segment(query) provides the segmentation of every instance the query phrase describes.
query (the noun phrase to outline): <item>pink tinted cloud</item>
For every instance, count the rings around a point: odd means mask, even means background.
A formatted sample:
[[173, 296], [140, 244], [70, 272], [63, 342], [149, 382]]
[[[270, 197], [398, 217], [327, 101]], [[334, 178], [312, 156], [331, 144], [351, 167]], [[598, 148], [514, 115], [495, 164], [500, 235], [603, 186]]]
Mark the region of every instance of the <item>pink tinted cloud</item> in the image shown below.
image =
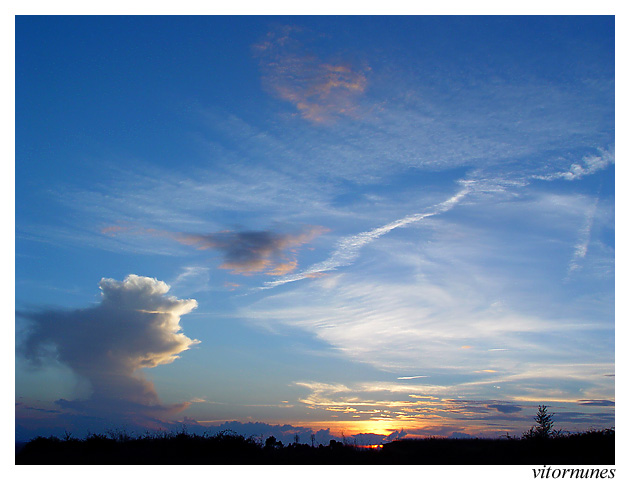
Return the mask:
[[303, 118], [315, 123], [330, 123], [341, 116], [358, 116], [358, 100], [367, 88], [367, 74], [370, 68], [366, 66], [355, 66], [346, 61], [327, 61], [315, 55], [306, 53], [303, 46], [295, 37], [302, 32], [298, 29], [291, 27], [284, 28], [268, 33], [265, 39], [254, 47], [254, 51], [260, 62], [263, 85], [274, 95], [293, 104]]
[[296, 257], [298, 248], [329, 230], [320, 226], [306, 226], [298, 234], [289, 234], [270, 231], [233, 231], [227, 230], [219, 232], [206, 234], [196, 234], [181, 232], [172, 232], [158, 229], [137, 227], [131, 230], [127, 227], [118, 229], [114, 226], [103, 229], [103, 233], [113, 236], [122, 232], [138, 235], [147, 235], [171, 239], [181, 244], [193, 247], [199, 250], [215, 250], [221, 252], [223, 256], [223, 261], [218, 267], [229, 270], [235, 274], [249, 275], [256, 273], [263, 273], [269, 275], [280, 276], [294, 271], [298, 265]]

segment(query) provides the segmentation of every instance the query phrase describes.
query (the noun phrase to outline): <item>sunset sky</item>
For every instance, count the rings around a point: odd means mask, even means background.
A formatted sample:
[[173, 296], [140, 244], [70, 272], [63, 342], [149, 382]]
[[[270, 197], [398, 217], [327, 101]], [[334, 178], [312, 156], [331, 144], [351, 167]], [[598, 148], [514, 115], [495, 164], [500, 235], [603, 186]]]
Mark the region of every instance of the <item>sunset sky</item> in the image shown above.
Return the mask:
[[229, 428], [249, 434], [304, 435], [318, 431], [318, 439], [364, 433], [366, 441], [429, 435], [460, 436], [519, 435], [531, 426], [538, 404], [550, 405], [557, 427], [571, 432], [615, 425], [615, 17], [16, 17], [15, 258], [16, 357], [15, 362], [16, 439], [26, 440], [37, 434], [156, 428]]

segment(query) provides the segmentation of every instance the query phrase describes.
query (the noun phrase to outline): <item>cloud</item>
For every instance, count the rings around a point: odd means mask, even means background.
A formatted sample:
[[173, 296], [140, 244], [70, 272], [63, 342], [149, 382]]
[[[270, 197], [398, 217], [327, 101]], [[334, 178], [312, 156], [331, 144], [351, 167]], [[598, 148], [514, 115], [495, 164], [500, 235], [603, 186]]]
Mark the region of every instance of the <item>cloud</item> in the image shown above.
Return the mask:
[[591, 237], [591, 232], [599, 200], [598, 196], [591, 207], [586, 211], [584, 224], [579, 233], [578, 241], [574, 248], [573, 258], [570, 260], [568, 275], [580, 268], [579, 262], [586, 257]]
[[583, 406], [614, 406], [615, 402], [614, 401], [606, 400], [579, 400], [578, 403]]
[[606, 412], [590, 413], [565, 411], [554, 412], [554, 420], [556, 425], [562, 422], [577, 424], [581, 423], [589, 425], [589, 428], [600, 428], [605, 427], [609, 428], [615, 424], [615, 416], [614, 412]]
[[[306, 226], [297, 234], [288, 234], [275, 232], [267, 230], [259, 231], [224, 231], [216, 233], [202, 234], [197, 234], [174, 232], [149, 228], [136, 228], [133, 233], [169, 238], [181, 244], [195, 247], [199, 250], [217, 250], [223, 254], [223, 262], [218, 268], [230, 270], [236, 274], [264, 273], [268, 275], [285, 275], [297, 268], [297, 261], [294, 257], [296, 248], [309, 242], [317, 236], [327, 232], [326, 228], [319, 226]], [[197, 268], [183, 274], [198, 274], [201, 270]], [[177, 280], [183, 280], [181, 275]]]
[[357, 98], [366, 91], [368, 66], [356, 67], [347, 62], [341, 61], [330, 62], [321, 59], [315, 55], [306, 53], [301, 43], [295, 37], [304, 31], [295, 27], [285, 26], [275, 31], [269, 32], [263, 41], [254, 46], [254, 53], [259, 60], [264, 86], [278, 97], [293, 104], [303, 118], [315, 123], [330, 122], [341, 115], [352, 116], [357, 114]]
[[403, 227], [420, 221], [426, 218], [443, 213], [451, 209], [471, 191], [471, 182], [462, 180], [458, 182], [464, 186], [461, 190], [444, 201], [436, 205], [426, 212], [412, 214], [371, 230], [347, 237], [338, 242], [336, 249], [328, 259], [312, 266], [300, 273], [286, 276], [276, 281], [266, 282], [263, 288], [272, 288], [290, 282], [301, 280], [305, 278], [311, 278], [315, 275], [352, 264], [359, 254], [361, 249], [375, 240], [397, 228]]
[[88, 380], [91, 386], [91, 396], [83, 400], [69, 400], [61, 399], [56, 402], [59, 406], [93, 416], [120, 417], [131, 422], [168, 415], [186, 408], [188, 404], [165, 406], [161, 404], [153, 384], [142, 377], [139, 372], [142, 368], [151, 368], [173, 362], [179, 354], [200, 342], [187, 337], [181, 332], [180, 317], [195, 309], [198, 303], [194, 299], [183, 300], [167, 295], [169, 288], [167, 284], [152, 278], [129, 275], [122, 282], [105, 278], [100, 281], [101, 303], [92, 307], [67, 311], [50, 309], [31, 312], [17, 312], [32, 323], [20, 350], [22, 354], [36, 365], [55, 359], [71, 368], [77, 375]]
[[209, 268], [197, 266], [185, 266], [180, 274], [171, 282], [171, 286], [177, 289], [177, 291], [196, 292], [208, 290], [210, 289], [209, 285], [210, 281]]
[[[364, 431], [400, 430], [399, 438], [408, 434], [416, 436], [442, 435], [447, 436], [454, 432], [487, 436], [504, 435], [506, 431], [520, 433], [531, 424], [532, 416], [523, 414], [525, 410], [533, 409], [541, 401], [535, 400], [530, 403], [515, 403], [511, 400], [485, 399], [479, 396], [479, 389], [471, 390], [462, 385], [440, 387], [433, 385], [404, 385], [381, 382], [356, 383], [345, 385], [314, 382], [300, 382], [300, 386], [310, 388], [310, 393], [299, 401], [312, 409], [334, 413], [340, 425], [356, 422], [356, 426]], [[573, 400], [553, 401], [553, 408], [574, 408], [575, 404]], [[598, 424], [605, 424], [610, 421], [610, 417], [600, 417]], [[418, 393], [436, 390], [440, 392], [437, 396]], [[575, 417], [586, 414], [571, 414]], [[487, 392], [496, 395], [497, 391]], [[449, 397], [455, 394], [457, 398]]]
[[231, 291], [233, 291], [239, 288], [242, 285], [232, 282], [224, 282], [223, 287]]
[[[449, 275], [433, 279], [426, 267], [422, 277], [407, 276], [393, 281], [370, 282], [363, 272], [346, 272], [332, 288], [328, 287], [333, 276], [316, 279], [303, 287], [263, 298], [240, 310], [242, 315], [258, 325], [269, 324], [272, 329], [284, 326], [301, 328], [353, 359], [371, 364], [381, 369], [403, 373], [420, 367], [433, 379], [436, 365], [458, 366], [472, 376], [476, 370], [497, 369], [503, 359], [486, 356], [487, 346], [502, 344], [517, 352], [533, 346], [521, 336], [557, 329], [563, 330], [563, 325], [532, 316], [495, 308], [483, 297], [487, 294], [480, 288], [471, 288], [464, 275]], [[471, 341], [475, 342], [476, 348], [460, 348]], [[447, 288], [439, 282], [449, 281]]]
[[509, 414], [518, 412], [522, 410], [522, 408], [518, 406], [514, 405], [498, 404], [492, 404], [488, 405], [489, 408], [493, 408], [502, 413]]
[[[489, 195], [492, 199], [498, 194], [505, 194], [527, 186], [533, 179], [542, 178], [534, 175], [500, 176], [484, 177], [480, 169], [467, 178], [457, 181], [461, 186], [460, 190], [443, 202], [436, 204], [425, 212], [411, 214], [377, 228], [342, 238], [329, 258], [310, 267], [299, 273], [284, 276], [277, 280], [266, 282], [262, 288], [272, 288], [290, 282], [298, 281], [307, 278], [311, 278], [315, 275], [334, 270], [340, 267], [351, 265], [357, 258], [362, 248], [395, 229], [416, 223], [427, 218], [436, 216], [451, 210], [466, 197], [476, 196], [478, 201]], [[585, 224], [580, 233], [580, 237], [575, 249], [569, 272], [579, 268], [578, 261], [586, 255], [598, 200], [587, 212]], [[596, 170], [595, 166], [583, 174], [590, 174], [607, 165], [608, 160], [599, 162], [591, 159], [586, 163], [599, 166]]]
[[[427, 229], [411, 233], [422, 237], [426, 244], [416, 255], [406, 251], [404, 241], [390, 237], [371, 249], [368, 260], [341, 274], [333, 274], [260, 299], [241, 309], [240, 314], [257, 326], [280, 332], [297, 328], [324, 342], [349, 359], [368, 364], [398, 377], [423, 374], [431, 378], [412, 380], [398, 380], [398, 384], [415, 388], [414, 393], [455, 395], [450, 389], [457, 387], [459, 394], [482, 391], [491, 399], [512, 400], [515, 395], [521, 396], [537, 383], [544, 383], [541, 389], [526, 396], [533, 401], [543, 399], [550, 388], [558, 388], [553, 398], [583, 399], [586, 395], [577, 391], [578, 382], [593, 389], [586, 398], [607, 398], [610, 390], [601, 374], [609, 373], [614, 360], [607, 345], [592, 346], [594, 331], [612, 328], [611, 320], [598, 314], [592, 318], [578, 310], [531, 309], [514, 302], [511, 293], [502, 286], [502, 270], [484, 271], [477, 265], [488, 265], [486, 254], [506, 258], [491, 236], [480, 236], [475, 229], [452, 229], [449, 221], [447, 235], [429, 236]], [[369, 280], [375, 264], [386, 265], [392, 274], [381, 277], [378, 282]], [[567, 331], [572, 333], [574, 341], [566, 343]], [[587, 362], [584, 357], [586, 347], [591, 354]], [[442, 222], [426, 226], [444, 228]], [[563, 271], [566, 264], [561, 260], [557, 264]], [[507, 265], [507, 275], [512, 273], [511, 265]], [[462, 349], [464, 344], [475, 348]]]
[[323, 227], [312, 226], [306, 228], [303, 232], [296, 235], [284, 234], [268, 231], [249, 231], [235, 232], [229, 231], [203, 235], [178, 235], [177, 239], [181, 243], [192, 245], [201, 250], [210, 249], [221, 251], [224, 255], [224, 262], [219, 266], [238, 274], [254, 273], [263, 271], [269, 275], [281, 275], [291, 271], [297, 267], [297, 261], [287, 256], [287, 250], [300, 246], [310, 241], [316, 236], [326, 231]]
[[615, 162], [615, 154], [614, 147], [607, 150], [599, 149], [600, 155], [590, 155], [583, 158], [582, 164], [576, 163], [571, 165], [569, 171], [560, 174], [561, 177], [567, 180], [576, 180], [581, 178], [586, 175], [590, 175], [609, 166]]
[[614, 146], [608, 149], [598, 148], [599, 155], [588, 155], [583, 157], [581, 162], [572, 163], [567, 171], [556, 172], [545, 175], [535, 176], [533, 178], [549, 181], [559, 179], [570, 180], [568, 181], [578, 180], [585, 176], [593, 174], [604, 169], [615, 162], [615, 151]]

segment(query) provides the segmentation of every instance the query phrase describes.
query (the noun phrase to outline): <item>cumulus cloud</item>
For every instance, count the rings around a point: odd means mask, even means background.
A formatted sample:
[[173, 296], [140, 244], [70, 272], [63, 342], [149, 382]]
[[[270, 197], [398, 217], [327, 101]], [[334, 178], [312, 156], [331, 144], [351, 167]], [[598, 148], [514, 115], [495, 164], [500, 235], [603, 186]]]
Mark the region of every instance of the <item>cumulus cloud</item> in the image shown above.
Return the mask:
[[55, 310], [51, 309], [17, 313], [31, 321], [30, 329], [20, 349], [22, 354], [36, 365], [55, 359], [71, 368], [78, 376], [88, 380], [91, 386], [90, 398], [82, 400], [60, 400], [56, 402], [61, 407], [96, 416], [122, 416], [128, 421], [137, 423], [141, 417], [158, 418], [186, 408], [187, 404], [166, 406], [161, 404], [153, 384], [142, 377], [139, 370], [173, 362], [179, 354], [200, 341], [187, 338], [181, 331], [180, 317], [195, 309], [198, 303], [193, 299], [182, 300], [168, 295], [169, 287], [165, 282], [130, 274], [122, 282], [105, 278], [100, 281], [101, 301], [97, 306], [73, 310]]
[[295, 37], [303, 31], [294, 27], [286, 26], [275, 31], [269, 32], [263, 40], [254, 46], [254, 51], [259, 60], [263, 76], [263, 84], [275, 95], [286, 101], [291, 102], [297, 109], [302, 117], [316, 123], [329, 122], [342, 115], [352, 116], [357, 114], [357, 98], [366, 91], [368, 66], [356, 67], [347, 62], [328, 62], [315, 55], [306, 53], [301, 43]]

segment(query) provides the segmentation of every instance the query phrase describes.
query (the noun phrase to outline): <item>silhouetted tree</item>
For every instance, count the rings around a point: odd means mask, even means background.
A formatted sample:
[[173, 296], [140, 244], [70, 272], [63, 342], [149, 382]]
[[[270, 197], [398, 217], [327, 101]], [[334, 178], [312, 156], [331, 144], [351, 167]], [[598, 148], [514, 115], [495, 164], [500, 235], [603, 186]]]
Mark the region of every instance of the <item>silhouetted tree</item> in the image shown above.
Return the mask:
[[274, 436], [271, 436], [265, 440], [265, 448], [267, 449], [282, 448], [283, 446], [282, 442], [277, 440]]
[[342, 447], [343, 447], [343, 443], [339, 441], [332, 439], [331, 439], [329, 443], [329, 448], [334, 449], [338, 449]]
[[540, 404], [535, 418], [536, 425], [531, 427], [528, 432], [523, 435], [527, 438], [546, 439], [550, 438], [552, 435], [554, 422], [552, 421], [553, 413], [548, 413], [547, 406]]

